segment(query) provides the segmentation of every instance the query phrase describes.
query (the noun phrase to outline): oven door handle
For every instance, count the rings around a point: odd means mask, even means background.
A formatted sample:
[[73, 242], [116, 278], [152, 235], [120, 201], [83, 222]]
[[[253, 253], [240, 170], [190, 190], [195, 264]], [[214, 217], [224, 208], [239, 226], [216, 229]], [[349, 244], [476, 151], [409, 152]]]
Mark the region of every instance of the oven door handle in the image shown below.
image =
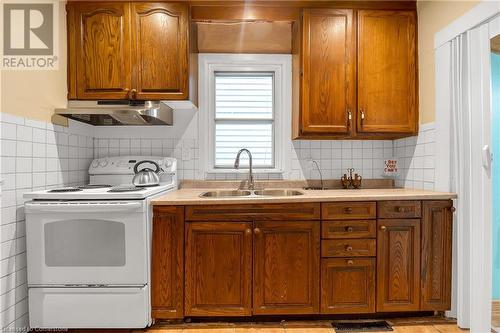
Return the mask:
[[25, 204], [25, 209], [27, 213], [35, 213], [68, 212], [84, 213], [107, 212], [121, 212], [136, 211], [142, 208], [142, 203], [138, 202], [117, 202], [95, 203], [86, 203], [82, 202], [74, 203], [42, 203], [30, 202]]

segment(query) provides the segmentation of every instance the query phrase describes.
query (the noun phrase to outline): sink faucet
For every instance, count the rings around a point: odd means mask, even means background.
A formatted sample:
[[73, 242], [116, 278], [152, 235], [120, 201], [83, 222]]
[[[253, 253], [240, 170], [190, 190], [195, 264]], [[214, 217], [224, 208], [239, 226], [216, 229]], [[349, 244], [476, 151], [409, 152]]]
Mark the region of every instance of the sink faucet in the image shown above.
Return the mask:
[[249, 166], [248, 185], [248, 189], [250, 190], [254, 190], [254, 181], [252, 165], [252, 157], [251, 152], [247, 149], [243, 148], [238, 151], [234, 164], [234, 168], [237, 169], [239, 168], [240, 160], [240, 156], [242, 152], [246, 152], [249, 157]]

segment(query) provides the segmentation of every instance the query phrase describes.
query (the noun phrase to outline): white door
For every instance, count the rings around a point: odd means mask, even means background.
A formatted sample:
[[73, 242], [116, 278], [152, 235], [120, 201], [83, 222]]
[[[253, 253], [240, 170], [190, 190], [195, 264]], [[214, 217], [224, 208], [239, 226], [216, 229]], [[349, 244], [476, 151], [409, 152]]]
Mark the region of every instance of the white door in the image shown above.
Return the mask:
[[147, 284], [147, 210], [145, 201], [85, 202], [34, 202], [25, 203], [28, 268], [28, 285], [33, 286], [103, 285], [138, 286]]

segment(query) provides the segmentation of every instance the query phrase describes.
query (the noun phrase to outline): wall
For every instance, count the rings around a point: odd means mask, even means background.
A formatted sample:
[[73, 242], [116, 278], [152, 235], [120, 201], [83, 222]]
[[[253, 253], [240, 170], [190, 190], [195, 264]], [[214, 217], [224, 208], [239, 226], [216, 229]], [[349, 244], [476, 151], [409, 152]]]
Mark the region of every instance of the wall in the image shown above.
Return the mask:
[[[492, 104], [493, 108], [492, 117], [492, 136], [493, 156], [500, 156], [500, 54], [492, 53], [491, 58], [492, 76]], [[493, 245], [493, 268], [492, 299], [500, 299], [500, 207], [498, 204], [494, 204], [492, 213], [493, 219], [492, 235]], [[499, 202], [500, 198], [500, 163], [493, 163], [492, 166], [493, 194], [492, 192], [493, 202]]]
[[422, 124], [435, 121], [435, 77], [434, 68], [435, 64], [434, 60], [435, 56], [434, 51], [434, 34], [468, 11], [479, 2], [479, 0], [457, 1], [446, 0], [439, 1], [417, 0], [418, 22], [418, 44], [419, 78], [419, 99], [420, 121]]
[[37, 120], [48, 122], [52, 120], [56, 124], [63, 125], [67, 125], [66, 119], [61, 117], [53, 117], [55, 107], [66, 107], [67, 85], [66, 81], [67, 63], [66, 20], [65, 1], [61, 1], [59, 8], [59, 69], [55, 71], [33, 71], [29, 70], [21, 71], [12, 71], [2, 70], [1, 79], [1, 111], [27, 118]]
[[28, 313], [27, 288], [25, 222], [23, 193], [31, 191], [64, 186], [84, 184], [88, 182], [88, 175], [87, 171], [93, 156], [93, 127], [72, 122], [68, 128], [41, 121], [37, 121], [0, 112], [0, 157], [1, 161], [0, 176], [3, 181], [1, 194], [0, 243], [0, 328], [22, 328], [28, 325]]

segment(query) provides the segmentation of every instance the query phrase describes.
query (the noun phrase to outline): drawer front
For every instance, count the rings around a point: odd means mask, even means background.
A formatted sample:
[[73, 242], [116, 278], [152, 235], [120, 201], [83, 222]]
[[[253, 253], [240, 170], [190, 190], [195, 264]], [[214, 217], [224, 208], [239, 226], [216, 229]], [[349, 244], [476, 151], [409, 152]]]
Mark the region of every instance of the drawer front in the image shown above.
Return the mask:
[[208, 205], [187, 206], [185, 214], [187, 221], [247, 221], [260, 220], [258, 221], [275, 220], [282, 221], [287, 219], [294, 220], [320, 220], [320, 203], [301, 203], [299, 204], [248, 204], [226, 205]]
[[378, 203], [378, 214], [377, 214], [379, 218], [421, 218], [421, 201], [383, 201]]
[[334, 240], [322, 240], [321, 247], [321, 257], [371, 257], [376, 255], [376, 239], [336, 239]]
[[376, 238], [376, 220], [348, 220], [346, 221], [324, 221], [322, 224], [322, 238], [338, 239], [353, 238]]
[[322, 204], [322, 215], [323, 219], [337, 220], [360, 219], [369, 219], [376, 218], [376, 202], [339, 202], [337, 203], [326, 203]]

